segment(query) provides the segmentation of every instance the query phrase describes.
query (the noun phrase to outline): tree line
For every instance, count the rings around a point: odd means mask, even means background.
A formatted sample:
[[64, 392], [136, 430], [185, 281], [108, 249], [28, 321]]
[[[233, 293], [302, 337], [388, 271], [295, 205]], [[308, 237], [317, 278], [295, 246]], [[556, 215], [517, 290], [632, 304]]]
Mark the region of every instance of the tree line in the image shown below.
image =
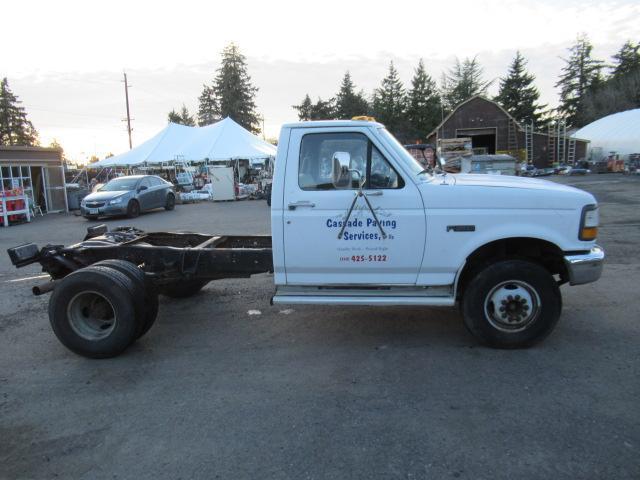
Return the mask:
[[[498, 94], [493, 98], [520, 122], [540, 125], [556, 118], [564, 119], [568, 127], [578, 128], [609, 114], [640, 107], [640, 43], [626, 42], [612, 57], [609, 63], [593, 57], [593, 47], [586, 35], [579, 35], [574, 45], [570, 47], [557, 83], [560, 97], [559, 107], [552, 109], [540, 104], [540, 93], [535, 84], [535, 76], [526, 69], [527, 61], [518, 50], [504, 77], [499, 78]], [[428, 72], [422, 59], [418, 62], [408, 87], [403, 84], [393, 63], [377, 88], [369, 95], [356, 86], [349, 71], [345, 73], [335, 96], [325, 99], [318, 97], [314, 101], [308, 93], [300, 103], [293, 106], [300, 120], [347, 119], [362, 115], [372, 116], [385, 125], [402, 141], [422, 140], [460, 103], [478, 94], [486, 95], [492, 80], [485, 79], [481, 65], [475, 57], [455, 61], [454, 65], [443, 73], [438, 84]], [[259, 133], [260, 125], [255, 99], [258, 88], [253, 86], [245, 57], [233, 42], [222, 50], [220, 66], [211, 82], [204, 85], [198, 100], [198, 111], [192, 114], [184, 104], [178, 110], [174, 109], [167, 116], [169, 121], [186, 125], [210, 125], [228, 116], [252, 132]], [[0, 145], [38, 145], [38, 134], [19, 99], [10, 89], [6, 77], [0, 83]]]
[[[570, 128], [579, 128], [601, 117], [624, 110], [640, 107], [640, 44], [627, 41], [613, 57], [609, 64], [592, 56], [593, 47], [586, 35], [580, 35], [569, 51], [556, 86], [560, 92], [559, 106], [554, 109], [540, 103], [540, 93], [535, 84], [535, 76], [528, 71], [526, 58], [518, 51], [510, 64], [504, 77], [499, 78], [498, 93], [493, 99], [520, 122], [539, 126], [552, 120], [563, 119]], [[483, 70], [476, 57], [462, 60], [456, 59], [454, 65], [443, 74], [438, 85], [428, 73], [421, 58], [414, 72], [408, 89], [403, 85], [392, 61], [389, 66], [388, 73], [370, 96], [357, 89], [348, 70], [345, 74], [336, 95], [328, 99], [317, 98], [314, 102], [308, 93], [300, 104], [294, 106], [300, 120], [345, 119], [363, 115], [372, 116], [382, 123], [403, 142], [422, 140], [458, 105], [476, 95], [485, 95], [493, 82], [484, 78]]]

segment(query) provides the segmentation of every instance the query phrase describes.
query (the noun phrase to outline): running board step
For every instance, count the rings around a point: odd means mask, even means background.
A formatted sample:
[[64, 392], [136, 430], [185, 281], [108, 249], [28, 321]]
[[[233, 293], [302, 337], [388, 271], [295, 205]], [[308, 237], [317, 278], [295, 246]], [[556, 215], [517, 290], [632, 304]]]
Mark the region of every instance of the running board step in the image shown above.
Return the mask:
[[283, 304], [296, 305], [309, 304], [332, 305], [350, 305], [373, 306], [427, 306], [450, 307], [455, 305], [455, 298], [451, 296], [390, 296], [386, 295], [382, 296], [366, 295], [275, 295], [272, 299], [272, 304]]

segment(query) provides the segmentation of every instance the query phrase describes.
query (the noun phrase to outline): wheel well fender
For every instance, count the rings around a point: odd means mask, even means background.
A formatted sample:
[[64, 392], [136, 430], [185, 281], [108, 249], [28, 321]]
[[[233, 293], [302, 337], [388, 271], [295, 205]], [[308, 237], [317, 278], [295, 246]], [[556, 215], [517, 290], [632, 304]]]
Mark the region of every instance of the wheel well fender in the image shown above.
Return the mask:
[[456, 293], [458, 297], [463, 293], [466, 286], [476, 273], [489, 264], [498, 261], [509, 259], [518, 259], [527, 260], [538, 264], [545, 268], [551, 275], [559, 275], [561, 283], [568, 281], [568, 274], [564, 259], [563, 251], [553, 243], [542, 239], [527, 237], [513, 237], [493, 241], [479, 247], [468, 255], [456, 278]]

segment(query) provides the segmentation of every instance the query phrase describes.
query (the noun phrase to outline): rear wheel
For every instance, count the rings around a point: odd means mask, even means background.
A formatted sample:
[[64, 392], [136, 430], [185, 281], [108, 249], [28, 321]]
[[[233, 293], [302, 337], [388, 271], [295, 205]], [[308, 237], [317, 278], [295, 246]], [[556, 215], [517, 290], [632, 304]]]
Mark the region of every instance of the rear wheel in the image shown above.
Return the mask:
[[137, 200], [131, 200], [128, 205], [127, 208], [127, 217], [132, 218], [139, 216], [140, 212], [140, 206]]
[[166, 201], [165, 206], [164, 205], [165, 210], [170, 211], [174, 209], [175, 207], [175, 197], [173, 194], [169, 194], [167, 197]]
[[54, 333], [65, 346], [77, 354], [91, 358], [106, 358], [115, 356], [125, 350], [136, 337], [138, 326], [134, 304], [134, 286], [132, 281], [125, 275], [110, 268], [90, 266], [74, 272], [64, 277], [52, 293], [49, 304], [49, 317]]
[[494, 263], [477, 272], [466, 287], [462, 301], [462, 311], [465, 325], [470, 332], [483, 343], [496, 348], [523, 348], [528, 347], [544, 339], [554, 328], [560, 316], [562, 303], [560, 291], [553, 276], [541, 266], [533, 262], [521, 260], [507, 260]]
[[142, 337], [153, 325], [157, 316], [159, 307], [158, 294], [156, 289], [152, 282], [148, 281], [146, 276], [143, 271], [131, 262], [123, 260], [113, 259], [109, 259], [98, 262], [94, 265], [108, 267], [118, 271], [128, 276], [136, 288], [135, 297], [135, 303], [141, 306], [140, 312], [138, 311], [139, 331], [136, 338]]
[[197, 280], [186, 280], [165, 285], [160, 288], [160, 293], [171, 298], [188, 298], [198, 293], [209, 281], [207, 280]]

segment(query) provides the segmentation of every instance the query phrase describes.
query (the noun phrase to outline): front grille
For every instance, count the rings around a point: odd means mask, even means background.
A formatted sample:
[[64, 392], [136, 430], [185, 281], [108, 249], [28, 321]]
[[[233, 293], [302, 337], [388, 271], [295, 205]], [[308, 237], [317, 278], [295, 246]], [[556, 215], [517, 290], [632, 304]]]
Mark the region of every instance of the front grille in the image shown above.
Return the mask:
[[85, 204], [87, 208], [99, 208], [104, 206], [105, 204], [105, 202], [86, 202], [86, 204]]

